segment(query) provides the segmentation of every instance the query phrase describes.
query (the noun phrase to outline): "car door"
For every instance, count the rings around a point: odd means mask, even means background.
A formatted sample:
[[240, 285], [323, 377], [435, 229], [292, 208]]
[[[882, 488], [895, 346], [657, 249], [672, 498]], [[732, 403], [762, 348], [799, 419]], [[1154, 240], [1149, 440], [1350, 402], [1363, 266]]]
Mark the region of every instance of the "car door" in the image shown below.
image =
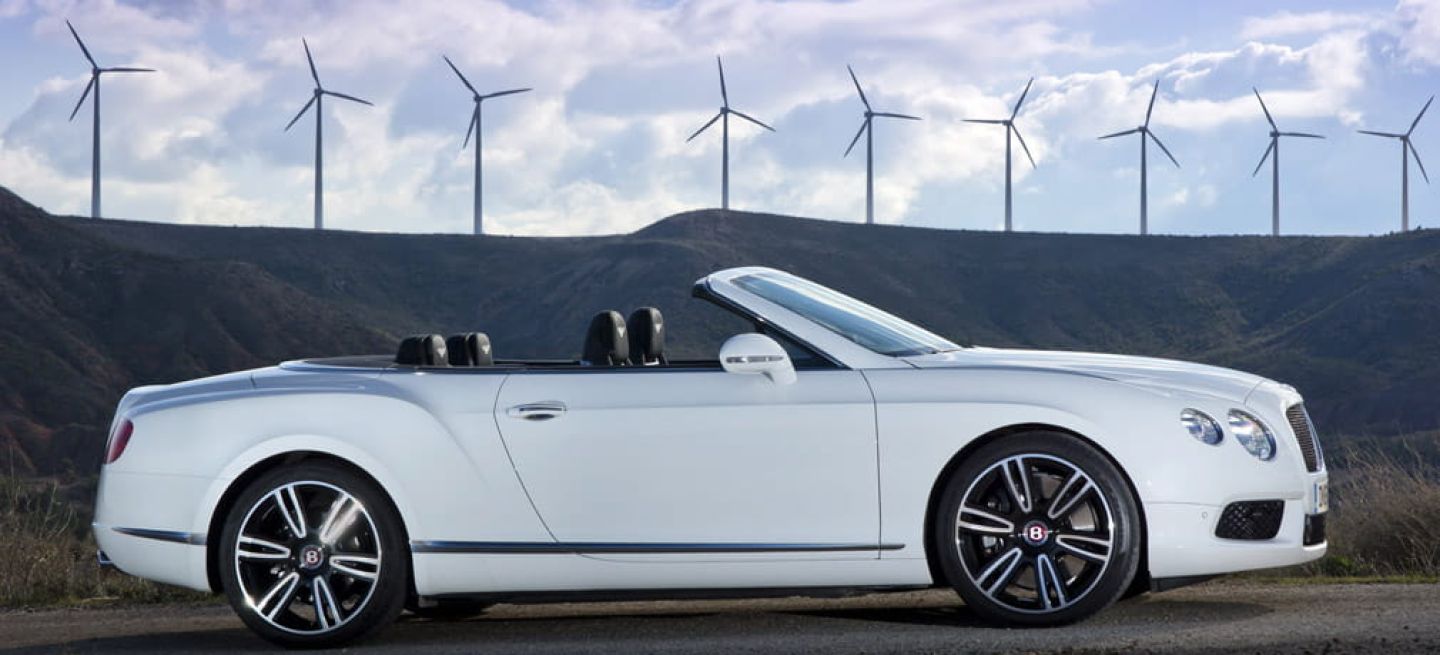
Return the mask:
[[560, 544], [608, 544], [612, 552], [662, 553], [671, 558], [702, 552], [734, 552], [772, 558], [790, 553], [811, 557], [873, 557], [878, 546], [879, 518], [876, 433], [873, 397], [861, 373], [847, 369], [802, 370], [793, 384], [778, 384], [761, 375], [732, 374], [720, 369], [632, 368], [533, 370], [511, 375], [499, 394], [495, 417], [519, 477], [543, 521]]

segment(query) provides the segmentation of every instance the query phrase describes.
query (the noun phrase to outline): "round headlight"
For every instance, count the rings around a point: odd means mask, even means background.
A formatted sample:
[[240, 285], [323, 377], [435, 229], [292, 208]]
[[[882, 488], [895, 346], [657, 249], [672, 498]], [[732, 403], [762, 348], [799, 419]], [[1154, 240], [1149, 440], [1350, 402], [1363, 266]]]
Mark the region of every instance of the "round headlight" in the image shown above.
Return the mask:
[[1268, 461], [1274, 458], [1276, 448], [1273, 434], [1259, 419], [1245, 412], [1238, 410], [1230, 410], [1228, 417], [1229, 427], [1236, 440], [1253, 456], [1263, 461]]
[[1190, 436], [1203, 443], [1213, 445], [1220, 443], [1223, 438], [1223, 432], [1218, 422], [1203, 412], [1193, 409], [1186, 409], [1181, 412], [1180, 420], [1184, 428]]

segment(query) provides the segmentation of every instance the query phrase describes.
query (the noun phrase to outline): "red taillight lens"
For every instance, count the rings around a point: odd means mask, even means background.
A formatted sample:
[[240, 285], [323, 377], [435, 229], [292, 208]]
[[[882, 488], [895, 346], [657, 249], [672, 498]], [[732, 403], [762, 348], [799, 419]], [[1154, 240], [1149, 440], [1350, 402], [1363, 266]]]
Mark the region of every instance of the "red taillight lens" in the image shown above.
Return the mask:
[[133, 433], [133, 425], [131, 421], [127, 419], [123, 419], [115, 428], [108, 441], [106, 454], [104, 464], [110, 464], [116, 461], [124, 452]]

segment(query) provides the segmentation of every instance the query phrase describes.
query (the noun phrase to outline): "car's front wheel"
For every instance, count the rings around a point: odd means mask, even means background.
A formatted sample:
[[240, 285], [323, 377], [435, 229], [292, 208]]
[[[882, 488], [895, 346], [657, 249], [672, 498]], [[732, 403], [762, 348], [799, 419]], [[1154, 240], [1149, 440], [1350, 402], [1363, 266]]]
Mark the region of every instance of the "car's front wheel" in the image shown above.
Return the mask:
[[1132, 584], [1140, 558], [1140, 523], [1136, 503], [1123, 476], [1109, 459], [1090, 445], [1068, 434], [1038, 431], [1009, 436], [980, 447], [955, 469], [945, 486], [936, 515], [934, 552], [940, 556], [943, 570], [969, 608], [987, 619], [1014, 625], [1056, 625], [1082, 620], [1110, 605]]
[[308, 648], [333, 647], [359, 639], [391, 623], [403, 608], [408, 578], [406, 542], [399, 516], [375, 484], [346, 468], [327, 463], [302, 463], [273, 470], [248, 485], [232, 506], [223, 529], [218, 559], [222, 585], [231, 605], [248, 627], [265, 639], [282, 646]]

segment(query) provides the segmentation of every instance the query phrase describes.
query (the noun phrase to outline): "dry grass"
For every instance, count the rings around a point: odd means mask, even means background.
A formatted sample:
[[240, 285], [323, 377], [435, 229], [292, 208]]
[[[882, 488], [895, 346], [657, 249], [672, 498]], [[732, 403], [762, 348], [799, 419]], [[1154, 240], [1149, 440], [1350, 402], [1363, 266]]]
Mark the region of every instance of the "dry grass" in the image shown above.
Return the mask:
[[198, 600], [206, 596], [149, 582], [113, 571], [100, 570], [95, 561], [96, 547], [89, 530], [88, 512], [83, 505], [66, 498], [65, 488], [53, 481], [45, 482], [0, 475], [0, 551], [8, 554], [0, 559], [0, 608], [16, 608], [120, 602], [144, 602]]
[[1332, 576], [1418, 576], [1424, 578], [1440, 577], [1440, 540], [1435, 539], [1435, 527], [1440, 524], [1440, 468], [1411, 450], [1397, 454], [1351, 450], [1339, 458], [1344, 462], [1331, 473], [1332, 508], [1328, 522], [1329, 551], [1326, 558], [1303, 568], [1308, 573]]

